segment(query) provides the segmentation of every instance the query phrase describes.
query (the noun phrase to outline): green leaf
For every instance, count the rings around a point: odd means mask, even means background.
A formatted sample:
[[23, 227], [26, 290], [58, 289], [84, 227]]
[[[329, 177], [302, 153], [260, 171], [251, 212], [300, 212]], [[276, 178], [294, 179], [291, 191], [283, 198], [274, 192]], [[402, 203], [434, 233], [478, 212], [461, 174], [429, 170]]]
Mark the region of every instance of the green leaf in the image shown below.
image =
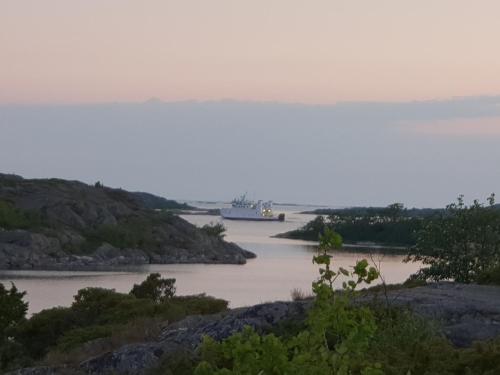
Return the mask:
[[345, 276], [349, 276], [349, 271], [348, 271], [342, 267], [339, 267], [339, 272], [341, 273]]

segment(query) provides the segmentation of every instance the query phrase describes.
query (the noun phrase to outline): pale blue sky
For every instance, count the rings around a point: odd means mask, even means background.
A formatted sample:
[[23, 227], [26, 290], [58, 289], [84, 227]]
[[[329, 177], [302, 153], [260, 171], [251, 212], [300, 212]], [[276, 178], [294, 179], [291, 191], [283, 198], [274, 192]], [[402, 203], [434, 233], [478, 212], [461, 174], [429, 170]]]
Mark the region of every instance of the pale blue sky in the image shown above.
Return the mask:
[[0, 171], [20, 174], [27, 177], [57, 177], [82, 180], [91, 183], [99, 180], [110, 186], [147, 191], [178, 199], [228, 200], [246, 191], [255, 198], [287, 202], [339, 205], [384, 205], [398, 200], [410, 206], [441, 206], [451, 201], [459, 194], [465, 194], [467, 199], [484, 198], [494, 191], [500, 193], [500, 96], [460, 98], [442, 101], [387, 103], [342, 103], [330, 106], [225, 101], [219, 102], [198, 102], [80, 105], [66, 106], [0, 106]]

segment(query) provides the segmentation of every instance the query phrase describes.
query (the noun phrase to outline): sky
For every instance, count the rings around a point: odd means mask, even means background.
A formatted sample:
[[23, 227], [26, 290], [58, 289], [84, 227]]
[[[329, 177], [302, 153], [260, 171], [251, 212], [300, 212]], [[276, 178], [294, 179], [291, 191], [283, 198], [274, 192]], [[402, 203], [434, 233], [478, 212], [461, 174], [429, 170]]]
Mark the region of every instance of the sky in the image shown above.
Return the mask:
[[492, 191], [500, 192], [500, 51], [498, 47], [500, 2], [496, 0], [384, 0], [370, 1], [348, 0], [209, 0], [144, 0], [0, 0], [0, 172], [16, 173], [28, 177], [62, 177], [93, 183], [99, 180], [110, 186], [147, 191], [178, 199], [229, 200], [246, 191], [253, 198], [287, 202], [335, 205], [383, 205], [398, 201], [410, 206], [439, 208], [460, 194], [484, 200]]
[[140, 102], [154, 96], [166, 101], [223, 99], [292, 102], [315, 104], [334, 104], [340, 101], [400, 101], [444, 99], [456, 96], [497, 95], [500, 91], [500, 50], [498, 46], [500, 2], [496, 0], [379, 0], [375, 1], [345, 0], [258, 0], [246, 1], [224, 0], [104, 0], [0, 0], [0, 103], [59, 103]]
[[324, 106], [293, 104], [231, 101], [189, 102], [159, 102], [71, 105], [34, 105], [0, 106], [0, 171], [31, 177], [56, 177], [80, 180], [89, 183], [100, 181], [109, 186], [150, 192], [174, 199], [231, 201], [237, 195], [247, 192], [251, 198], [296, 203], [322, 204], [337, 206], [370, 205], [384, 206], [394, 202], [401, 202], [410, 207], [442, 207], [463, 193], [468, 201], [477, 198], [484, 201], [492, 192], [500, 192], [500, 96], [432, 101], [396, 103], [355, 102]]

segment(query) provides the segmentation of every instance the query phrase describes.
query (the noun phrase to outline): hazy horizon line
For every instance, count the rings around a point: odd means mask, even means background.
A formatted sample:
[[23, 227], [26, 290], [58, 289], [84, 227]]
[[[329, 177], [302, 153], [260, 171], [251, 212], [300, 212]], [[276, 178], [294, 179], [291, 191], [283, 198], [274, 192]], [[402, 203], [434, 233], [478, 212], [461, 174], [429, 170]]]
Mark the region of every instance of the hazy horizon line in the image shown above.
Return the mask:
[[84, 106], [107, 105], [114, 105], [171, 104], [213, 104], [222, 103], [276, 105], [286, 105], [312, 107], [332, 107], [341, 105], [360, 104], [404, 104], [427, 103], [435, 103], [457, 101], [496, 99], [500, 98], [500, 92], [495, 94], [469, 95], [461, 95], [424, 99], [402, 100], [342, 100], [330, 103], [315, 103], [292, 101], [263, 100], [253, 99], [224, 98], [216, 99], [194, 99], [166, 100], [153, 96], [141, 101], [102, 101], [62, 102], [0, 102], [0, 107], [65, 107]]
[[[146, 189], [138, 190], [120, 186], [119, 187], [107, 185], [101, 181], [98, 181], [104, 184], [102, 186], [112, 189], [118, 189], [133, 193], [148, 193], [162, 198], [180, 203], [222, 204], [230, 204], [231, 200], [225, 200], [201, 198], [188, 199], [170, 196], [160, 193], [151, 192]], [[275, 206], [290, 206], [335, 209], [362, 208], [383, 208], [389, 205], [373, 204], [368, 204], [364, 205], [356, 204], [352, 205], [338, 204], [296, 202], [289, 201], [285, 202], [272, 201]], [[26, 180], [44, 180], [57, 179], [72, 182], [77, 182], [85, 184], [89, 186], [93, 186], [93, 182], [88, 182], [83, 179], [70, 179], [56, 176], [38, 177], [33, 177], [20, 174], [13, 172], [8, 172], [0, 170], [0, 174], [16, 176]], [[442, 206], [437, 205], [433, 206], [421, 206], [408, 204], [404, 202], [393, 202], [394, 203], [402, 203], [406, 209], [442, 209], [446, 207], [446, 205]], [[478, 199], [480, 203], [486, 203], [486, 197], [484, 198], [475, 197], [471, 198], [464, 196], [465, 203], [471, 202]], [[204, 209], [195, 205], [194, 207]]]

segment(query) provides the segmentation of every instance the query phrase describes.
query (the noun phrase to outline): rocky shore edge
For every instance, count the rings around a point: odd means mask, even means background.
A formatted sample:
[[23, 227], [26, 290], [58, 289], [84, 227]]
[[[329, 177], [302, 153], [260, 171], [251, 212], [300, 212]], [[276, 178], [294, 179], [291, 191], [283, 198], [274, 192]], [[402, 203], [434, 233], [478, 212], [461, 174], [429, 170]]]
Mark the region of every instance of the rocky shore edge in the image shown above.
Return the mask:
[[[65, 271], [104, 271], [134, 267], [138, 267], [150, 264], [245, 264], [248, 259], [255, 258], [255, 254], [241, 248], [234, 243], [220, 242], [216, 247], [209, 246], [206, 251], [201, 250], [194, 252], [188, 249], [171, 247], [162, 254], [152, 254], [136, 248], [125, 248], [119, 249], [109, 244], [104, 243], [91, 253], [83, 255], [69, 254], [61, 249], [57, 239], [48, 237], [42, 234], [23, 230], [5, 231], [0, 230], [0, 269], [7, 270], [42, 270]], [[219, 251], [213, 251], [215, 247]]]

